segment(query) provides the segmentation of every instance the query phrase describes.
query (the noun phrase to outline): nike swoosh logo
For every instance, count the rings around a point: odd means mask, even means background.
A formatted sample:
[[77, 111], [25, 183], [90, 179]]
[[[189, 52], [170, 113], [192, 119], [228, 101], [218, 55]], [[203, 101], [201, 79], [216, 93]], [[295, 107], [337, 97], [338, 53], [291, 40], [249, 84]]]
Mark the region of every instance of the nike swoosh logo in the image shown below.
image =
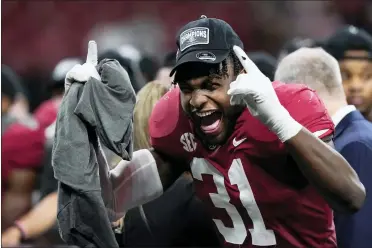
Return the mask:
[[244, 138], [240, 140], [237, 141], [235, 137], [233, 140], [233, 146], [236, 147], [240, 145], [240, 144], [246, 140], [246, 138]]

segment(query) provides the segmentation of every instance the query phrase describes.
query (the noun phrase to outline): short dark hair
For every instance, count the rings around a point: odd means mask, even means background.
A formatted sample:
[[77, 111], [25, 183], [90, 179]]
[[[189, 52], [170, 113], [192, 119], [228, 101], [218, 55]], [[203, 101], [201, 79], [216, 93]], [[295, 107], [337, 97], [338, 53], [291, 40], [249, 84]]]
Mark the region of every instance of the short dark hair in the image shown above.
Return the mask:
[[1, 91], [2, 95], [8, 97], [11, 101], [12, 102], [14, 101], [17, 94], [18, 93], [23, 93], [23, 91], [19, 77], [9, 66], [3, 65], [1, 67], [1, 81], [2, 87]]
[[177, 51], [174, 51], [167, 53], [164, 58], [162, 67], [168, 67], [173, 68], [176, 64], [176, 59]]
[[156, 74], [160, 67], [158, 60], [154, 57], [148, 55], [144, 55], [141, 59], [139, 63], [139, 66], [142, 73], [144, 77], [147, 82], [153, 81], [156, 77]]
[[177, 69], [173, 83], [175, 84], [199, 77], [206, 76], [221, 78], [228, 77], [228, 62], [232, 63], [234, 76], [237, 76], [244, 68], [235, 54], [233, 50], [230, 50], [229, 54], [225, 60], [218, 64], [205, 63], [201, 62], [200, 63], [196, 62], [186, 63], [182, 65]]
[[284, 54], [289, 54], [296, 51], [301, 48], [305, 47], [314, 48], [319, 46], [319, 44], [317, 44], [321, 41], [315, 41], [314, 39], [308, 38], [299, 37], [295, 37], [285, 42], [285, 43], [279, 52], [279, 55]]
[[137, 82], [135, 77], [133, 67], [132, 67], [130, 59], [123, 57], [118, 51], [114, 50], [107, 50], [100, 54], [98, 60], [99, 62], [103, 60], [104, 59], [113, 59], [117, 60], [122, 67], [126, 70], [130, 79], [132, 85], [135, 90], [138, 91], [139, 89], [137, 86]]
[[271, 55], [267, 53], [262, 51], [257, 51], [259, 52], [251, 52], [247, 54], [249, 58], [253, 61], [261, 72], [272, 81], [274, 81], [274, 77], [277, 63], [277, 60]]

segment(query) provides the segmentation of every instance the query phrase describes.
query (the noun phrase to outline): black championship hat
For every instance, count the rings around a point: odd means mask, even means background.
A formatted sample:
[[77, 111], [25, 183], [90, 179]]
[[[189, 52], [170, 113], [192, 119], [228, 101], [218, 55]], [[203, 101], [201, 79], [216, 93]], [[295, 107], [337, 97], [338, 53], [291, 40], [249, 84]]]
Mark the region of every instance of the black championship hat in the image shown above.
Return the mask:
[[208, 18], [203, 15], [200, 19], [191, 22], [182, 27], [177, 36], [177, 44], [178, 50], [176, 58], [176, 64], [172, 70], [170, 76], [174, 74], [179, 66], [185, 63], [192, 62], [199, 62], [217, 64], [223, 61], [228, 55], [234, 45], [240, 46], [243, 50], [243, 43], [229, 24], [222, 20], [213, 18]]

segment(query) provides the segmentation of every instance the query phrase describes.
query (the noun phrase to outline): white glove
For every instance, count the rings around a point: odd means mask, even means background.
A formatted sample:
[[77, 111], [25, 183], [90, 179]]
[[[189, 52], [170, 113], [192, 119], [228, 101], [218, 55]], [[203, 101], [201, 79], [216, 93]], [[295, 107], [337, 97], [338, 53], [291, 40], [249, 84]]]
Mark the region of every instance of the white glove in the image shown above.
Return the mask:
[[78, 64], [73, 67], [66, 75], [65, 80], [65, 92], [67, 92], [72, 83], [76, 82], [80, 82], [84, 83], [88, 81], [90, 77], [93, 77], [101, 81], [101, 78], [96, 69], [96, 66], [98, 62], [97, 47], [97, 45], [95, 41], [89, 41], [88, 45], [88, 49], [86, 62], [82, 65]]
[[291, 117], [289, 113], [280, 103], [275, 91], [269, 78], [267, 78], [249, 58], [243, 50], [239, 46], [234, 46], [233, 49], [247, 73], [240, 74], [235, 81], [230, 84], [230, 88], [227, 93], [231, 97], [229, 102], [233, 105], [240, 105], [245, 104], [248, 108], [251, 114], [258, 119], [277, 135], [282, 142], [284, 142], [297, 134], [302, 129], [302, 125], [300, 124]]

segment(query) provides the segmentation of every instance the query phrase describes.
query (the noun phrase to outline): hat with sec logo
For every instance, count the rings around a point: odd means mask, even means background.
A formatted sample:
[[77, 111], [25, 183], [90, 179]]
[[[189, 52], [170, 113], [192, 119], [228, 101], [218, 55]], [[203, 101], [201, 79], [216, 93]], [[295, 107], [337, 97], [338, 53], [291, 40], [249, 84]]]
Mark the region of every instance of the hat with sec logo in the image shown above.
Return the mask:
[[243, 43], [229, 24], [222, 20], [213, 18], [208, 18], [203, 15], [198, 20], [190, 22], [183, 27], [182, 27], [177, 36], [177, 44], [178, 50], [176, 58], [176, 66], [171, 70], [170, 77], [174, 74], [179, 66], [185, 63], [192, 62], [198, 62], [218, 64], [226, 58], [234, 45], [240, 46], [243, 50]]

